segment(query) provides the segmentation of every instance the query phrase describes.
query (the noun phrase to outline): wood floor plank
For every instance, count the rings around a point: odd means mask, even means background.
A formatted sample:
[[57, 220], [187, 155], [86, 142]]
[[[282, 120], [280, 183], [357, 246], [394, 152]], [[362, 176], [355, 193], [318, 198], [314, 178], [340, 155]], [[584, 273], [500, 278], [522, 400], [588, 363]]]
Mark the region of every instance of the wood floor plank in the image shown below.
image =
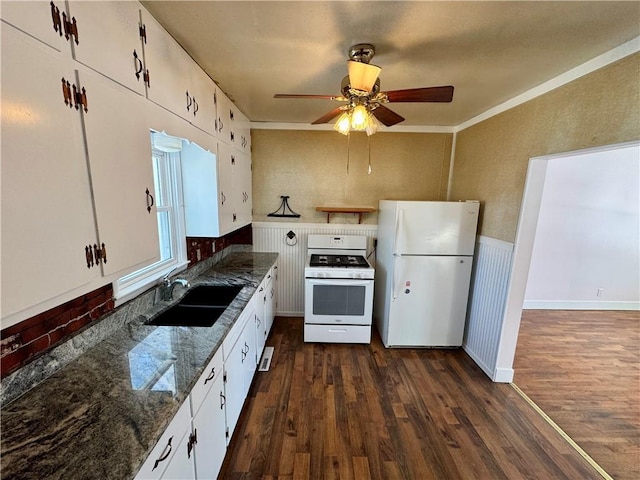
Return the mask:
[[257, 373], [220, 474], [221, 479], [261, 479], [273, 478], [362, 480], [425, 479], [598, 479], [598, 473], [508, 385], [492, 383], [462, 350], [385, 349], [376, 333], [370, 345], [305, 344], [302, 339], [302, 318], [278, 318], [267, 343], [275, 348], [270, 371]]
[[524, 310], [514, 364], [515, 372], [514, 382], [532, 400], [608, 473], [617, 480], [640, 479], [640, 313], [636, 311], [562, 311]]

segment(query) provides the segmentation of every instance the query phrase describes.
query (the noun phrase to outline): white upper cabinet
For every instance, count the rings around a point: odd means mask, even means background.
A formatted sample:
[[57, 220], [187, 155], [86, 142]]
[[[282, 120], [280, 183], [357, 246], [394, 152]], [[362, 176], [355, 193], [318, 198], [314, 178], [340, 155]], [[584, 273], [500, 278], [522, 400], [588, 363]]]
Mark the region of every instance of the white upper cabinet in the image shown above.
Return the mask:
[[190, 73], [190, 85], [192, 100], [196, 102], [196, 109], [191, 111], [192, 117], [189, 121], [199, 128], [212, 135], [216, 135], [216, 88], [215, 84], [207, 74], [200, 68], [196, 64]]
[[228, 231], [232, 231], [251, 223], [252, 217], [252, 200], [251, 191], [252, 187], [251, 178], [251, 162], [250, 157], [224, 143], [220, 142], [218, 146], [219, 160], [219, 169], [222, 185], [226, 186], [226, 190], [222, 187], [224, 194], [227, 210], [231, 212], [231, 217], [224, 216], [223, 224], [227, 227]]
[[10, 319], [12, 315], [90, 283], [99, 276], [99, 269], [87, 267], [84, 247], [97, 241], [90, 188], [85, 157], [80, 112], [66, 103], [60, 83], [68, 81], [70, 90], [76, 82], [72, 63], [32, 37], [2, 23], [2, 50], [1, 54], [2, 82], [1, 96], [2, 112], [1, 137], [2, 184], [1, 193], [2, 223], [2, 314], [4, 327], [15, 322]]
[[141, 95], [145, 94], [142, 41], [140, 33], [140, 3], [133, 1], [98, 2], [76, 1], [69, 1], [69, 15], [76, 21], [77, 37], [71, 44], [74, 54], [74, 58], [79, 62], [101, 73]]
[[215, 134], [215, 85], [183, 49], [148, 12], [142, 10], [142, 23], [146, 33], [145, 56], [145, 67], [149, 72], [149, 83], [147, 87], [147, 95], [149, 99], [178, 115], [211, 134]]
[[64, 0], [46, 1], [3, 1], [0, 13], [2, 20], [45, 43], [58, 51], [70, 52], [69, 47], [69, 41], [65, 36], [64, 19], [68, 19]]
[[[90, 70], [80, 71], [80, 84], [86, 89], [88, 100], [88, 111], [83, 113], [100, 243], [106, 246], [107, 258], [102, 267], [105, 275], [117, 274], [122, 275], [159, 259], [159, 247], [157, 217], [154, 202], [155, 197], [149, 124], [150, 120], [147, 116], [147, 102], [143, 97], [136, 95]], [[113, 114], [116, 106], [118, 114]]]

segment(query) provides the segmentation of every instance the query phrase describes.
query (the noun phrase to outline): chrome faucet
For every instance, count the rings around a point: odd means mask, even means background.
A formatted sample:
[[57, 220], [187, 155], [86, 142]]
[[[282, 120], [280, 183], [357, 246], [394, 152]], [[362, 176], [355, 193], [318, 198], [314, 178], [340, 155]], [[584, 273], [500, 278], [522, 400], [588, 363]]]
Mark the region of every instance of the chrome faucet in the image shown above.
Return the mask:
[[190, 283], [184, 279], [176, 278], [172, 280], [168, 277], [175, 271], [177, 267], [175, 267], [164, 276], [160, 284], [160, 299], [164, 301], [168, 301], [172, 300], [173, 296], [173, 291], [176, 285], [179, 284], [186, 288], [190, 287]]

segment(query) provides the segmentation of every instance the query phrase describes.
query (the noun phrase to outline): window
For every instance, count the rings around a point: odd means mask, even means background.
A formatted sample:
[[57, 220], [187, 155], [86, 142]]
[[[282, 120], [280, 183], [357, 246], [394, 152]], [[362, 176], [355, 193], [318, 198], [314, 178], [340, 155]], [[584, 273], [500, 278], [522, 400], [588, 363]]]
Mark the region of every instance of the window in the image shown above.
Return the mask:
[[187, 262], [181, 181], [181, 161], [180, 152], [181, 140], [164, 134], [152, 133], [151, 137], [152, 145], [152, 160], [154, 178], [155, 198], [158, 225], [160, 258], [157, 262], [123, 277], [114, 282], [114, 293], [116, 300], [116, 304], [121, 304], [137, 295], [174, 269], [180, 270], [186, 268]]

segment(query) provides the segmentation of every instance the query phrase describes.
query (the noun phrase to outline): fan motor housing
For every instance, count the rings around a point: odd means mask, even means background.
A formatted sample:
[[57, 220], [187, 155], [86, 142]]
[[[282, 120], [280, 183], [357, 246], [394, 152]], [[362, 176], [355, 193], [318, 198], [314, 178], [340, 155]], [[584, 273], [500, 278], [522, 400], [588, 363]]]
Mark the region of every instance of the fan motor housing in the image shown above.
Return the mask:
[[363, 43], [361, 44], [357, 44], [349, 48], [349, 59], [358, 62], [369, 64], [371, 60], [375, 54], [375, 50], [374, 46], [370, 44]]

